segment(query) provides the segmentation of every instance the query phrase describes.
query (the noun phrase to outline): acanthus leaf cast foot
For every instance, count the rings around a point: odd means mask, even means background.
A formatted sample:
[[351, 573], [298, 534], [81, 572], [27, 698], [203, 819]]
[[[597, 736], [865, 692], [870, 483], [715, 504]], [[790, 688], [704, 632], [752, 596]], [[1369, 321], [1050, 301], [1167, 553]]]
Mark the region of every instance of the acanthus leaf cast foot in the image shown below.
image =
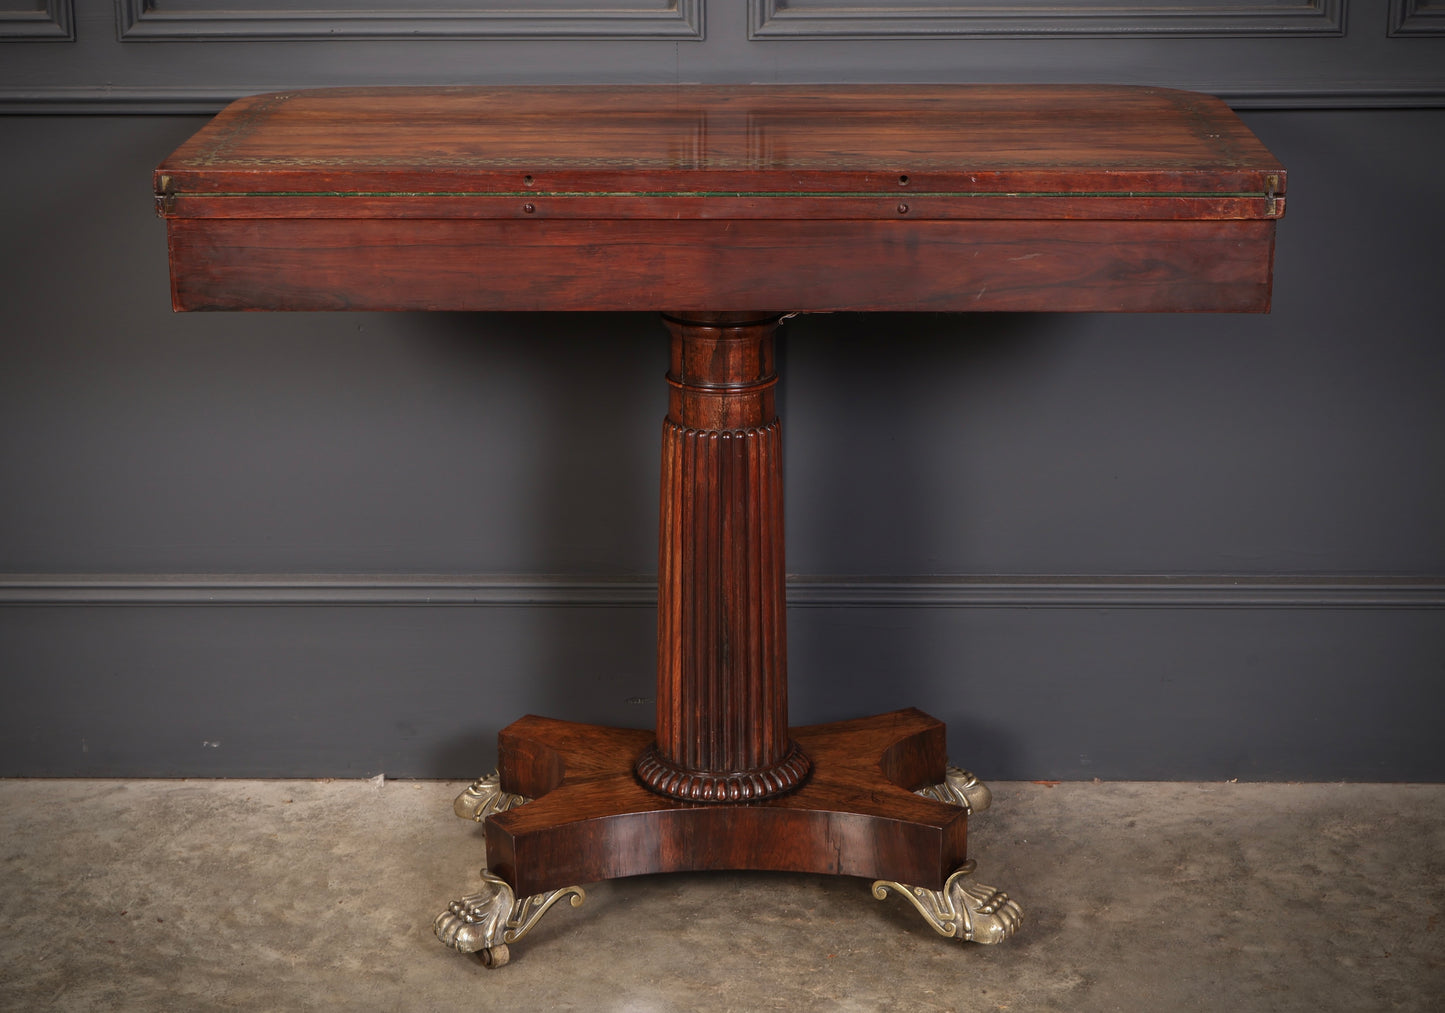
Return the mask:
[[942, 891], [880, 880], [873, 883], [872, 892], [877, 899], [886, 899], [889, 890], [896, 891], [911, 903], [941, 936], [984, 944], [996, 944], [1012, 936], [1022, 922], [1022, 910], [1004, 892], [969, 879], [976, 865], [970, 860], [949, 876]]
[[[921, 913], [932, 928], [945, 937], [986, 944], [995, 944], [1012, 936], [1022, 922], [1022, 909], [1004, 892], [969, 879], [977, 864], [970, 859], [951, 874], [940, 891], [883, 880], [874, 881], [872, 894], [881, 901], [892, 890], [905, 897]], [[917, 790], [916, 794], [963, 808], [968, 817], [984, 811], [991, 805], [991, 791], [971, 772], [949, 764], [943, 782]]]
[[495, 771], [478, 779], [457, 796], [454, 802], [454, 812], [458, 817], [482, 823], [488, 815], [505, 811], [531, 801], [525, 796], [501, 790], [499, 773]]
[[[548, 910], [564, 897], [569, 897], [572, 907], [579, 907], [585, 899], [585, 891], [579, 886], [570, 886], [517, 899], [510, 884], [485, 868], [480, 871], [484, 886], [480, 892], [452, 901], [434, 923], [435, 933], [444, 944], [462, 953], [476, 953], [488, 968], [504, 966], [509, 960], [509, 945], [527, 934]], [[494, 771], [472, 783], [456, 797], [453, 808], [458, 817], [481, 823], [490, 815], [503, 812], [531, 801], [527, 796], [501, 790], [499, 773]]]
[[916, 794], [963, 808], [967, 816], [972, 816], [987, 810], [991, 804], [992, 792], [971, 772], [949, 764], [946, 768], [944, 782], [917, 790]]
[[510, 885], [484, 867], [481, 871], [483, 891], [451, 902], [435, 922], [435, 932], [443, 943], [459, 952], [478, 953], [486, 967], [503, 966], [509, 959], [508, 944], [516, 942], [526, 935], [549, 909], [565, 897], [570, 897], [571, 906], [578, 907], [585, 901], [585, 892], [580, 886], [570, 886], [517, 899]]

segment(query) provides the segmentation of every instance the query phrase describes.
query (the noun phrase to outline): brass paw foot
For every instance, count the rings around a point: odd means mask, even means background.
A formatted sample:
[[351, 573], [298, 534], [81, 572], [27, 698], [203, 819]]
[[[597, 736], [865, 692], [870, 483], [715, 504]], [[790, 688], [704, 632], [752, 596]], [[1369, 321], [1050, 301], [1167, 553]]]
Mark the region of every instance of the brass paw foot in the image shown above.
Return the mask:
[[[881, 880], [874, 882], [872, 892], [877, 899], [885, 899], [891, 889], [905, 897], [942, 936], [985, 944], [995, 944], [1012, 936], [1022, 922], [1022, 908], [1003, 892], [969, 879], [976, 866], [970, 859], [951, 874], [940, 891]], [[919, 789], [916, 794], [961, 807], [969, 817], [985, 810], [991, 805], [991, 791], [970, 772], [951, 765], [946, 768], [944, 782]]]
[[[569, 897], [572, 907], [580, 906], [586, 898], [582, 887], [572, 886], [517, 899], [509, 883], [482, 868], [483, 887], [480, 892], [452, 901], [434, 923], [435, 934], [447, 946], [464, 953], [476, 953], [488, 968], [504, 966], [509, 960], [509, 944], [521, 939], [551, 907], [564, 897]], [[459, 817], [481, 823], [489, 816], [528, 803], [529, 797], [501, 790], [499, 773], [494, 771], [470, 784], [454, 801], [454, 811]]]
[[505, 966], [509, 959], [508, 945], [524, 937], [549, 909], [564, 897], [569, 897], [572, 907], [579, 907], [586, 898], [582, 887], [573, 886], [517, 899], [510, 885], [484, 868], [481, 872], [483, 883], [482, 891], [451, 902], [434, 923], [436, 935], [447, 946], [464, 953], [477, 953], [485, 967]]
[[992, 798], [991, 791], [972, 772], [951, 765], [946, 768], [944, 782], [917, 790], [916, 794], [963, 808], [968, 816], [973, 816], [988, 809]]
[[525, 796], [503, 791], [500, 786], [500, 775], [495, 771], [488, 775], [479, 778], [460, 793], [454, 801], [454, 812], [458, 817], [482, 823], [488, 815], [502, 812], [531, 801]]
[[1022, 912], [1018, 904], [1010, 899], [1006, 893], [970, 880], [976, 864], [971, 859], [948, 877], [942, 892], [883, 880], [873, 882], [872, 893], [878, 899], [885, 899], [890, 889], [897, 892], [910, 902], [936, 931], [943, 936], [983, 944], [995, 944], [1011, 937], [1022, 922]]

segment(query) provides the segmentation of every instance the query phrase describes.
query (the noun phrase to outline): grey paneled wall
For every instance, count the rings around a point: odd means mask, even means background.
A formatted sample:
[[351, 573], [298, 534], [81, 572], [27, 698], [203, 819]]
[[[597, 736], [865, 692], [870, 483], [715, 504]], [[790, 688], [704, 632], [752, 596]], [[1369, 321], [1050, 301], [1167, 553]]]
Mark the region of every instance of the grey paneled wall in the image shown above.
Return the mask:
[[1445, 663], [1445, 344], [1438, 316], [1445, 108], [1445, 88], [1439, 5], [1432, 0], [1260, 5], [1059, 5], [873, 1], [442, 3], [421, 11], [369, 0], [266, 4], [36, 3], [0, 8], [0, 102], [13, 110], [95, 114], [0, 116], [0, 681], [0, 775], [473, 775], [489, 764], [496, 729], [524, 711], [633, 725], [650, 722], [656, 460], [665, 335], [644, 315], [170, 314], [162, 224], [150, 216], [149, 169], [204, 120], [176, 114], [266, 87], [353, 82], [603, 80], [1126, 80], [1197, 87], [1230, 95], [1291, 171], [1290, 209], [1279, 233], [1275, 311], [1270, 317], [836, 315], [793, 320], [783, 342], [794, 717], [807, 722], [917, 704], [950, 721], [955, 757], [990, 777], [1445, 779], [1438, 720]]
[[490, 82], [929, 81], [1109, 81], [1195, 88], [1223, 95], [1242, 106], [1440, 105], [1445, 75], [1439, 41], [1442, 7], [1438, 0], [1274, 0], [1248, 5], [1229, 0], [1123, 0], [1103, 6], [1082, 0], [907, 0], [436, 0], [421, 6], [386, 0], [253, 0], [241, 5], [212, 0], [0, 0], [18, 6], [16, 14], [0, 14], [0, 37], [43, 30], [61, 38], [74, 17], [74, 42], [9, 46], [0, 65], [0, 111], [212, 111], [238, 94], [315, 85]]

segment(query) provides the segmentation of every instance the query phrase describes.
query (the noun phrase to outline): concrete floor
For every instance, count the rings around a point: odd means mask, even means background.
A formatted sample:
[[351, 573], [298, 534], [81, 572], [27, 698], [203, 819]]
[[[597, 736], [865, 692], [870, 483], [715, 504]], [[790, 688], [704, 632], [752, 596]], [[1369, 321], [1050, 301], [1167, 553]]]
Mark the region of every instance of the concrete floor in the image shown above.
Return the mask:
[[980, 880], [1008, 889], [1026, 908], [1021, 934], [997, 948], [960, 944], [937, 937], [903, 900], [874, 901], [865, 881], [765, 874], [660, 876], [597, 884], [582, 908], [557, 907], [496, 971], [441, 947], [430, 925], [449, 899], [474, 889], [483, 851], [478, 827], [452, 817], [449, 803], [462, 785], [428, 782], [0, 781], [0, 1009], [163, 1010], [673, 1010], [1069, 1010], [1429, 1010], [1445, 1010], [1445, 786], [1080, 783], [994, 783], [995, 806], [970, 822]]

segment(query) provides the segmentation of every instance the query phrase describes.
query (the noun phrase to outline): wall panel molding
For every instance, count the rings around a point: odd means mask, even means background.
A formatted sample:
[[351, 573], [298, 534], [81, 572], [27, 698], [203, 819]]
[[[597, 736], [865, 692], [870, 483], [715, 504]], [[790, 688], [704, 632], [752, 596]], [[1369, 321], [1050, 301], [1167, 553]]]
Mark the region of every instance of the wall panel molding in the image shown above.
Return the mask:
[[1419, 36], [1445, 36], [1445, 0], [1391, 0], [1389, 35], [1402, 37]]
[[286, 90], [284, 85], [251, 89], [172, 86], [153, 87], [139, 86], [98, 87], [94, 86], [28, 86], [0, 87], [0, 114], [71, 115], [214, 115], [232, 101], [247, 94]]
[[[1234, 0], [1120, 0], [1104, 5], [1081, 0], [913, 0], [899, 4], [837, 0], [749, 0], [749, 36], [755, 39], [859, 39], [1072, 36], [1248, 36], [1343, 35], [1346, 0], [1278, 0], [1245, 6]], [[1400, 3], [1427, 3], [1431, 0], [1395, 0]]]
[[74, 27], [73, 0], [0, 0], [0, 41], [75, 41]]
[[[232, 101], [247, 95], [287, 90], [299, 85], [277, 81], [271, 84], [241, 87], [135, 86], [61, 86], [41, 87], [0, 85], [0, 114], [65, 115], [213, 115]], [[1218, 87], [1205, 89], [1240, 110], [1416, 109], [1445, 107], [1445, 88], [1365, 86], [1347, 89], [1308, 89], [1280, 88], [1261, 84], [1256, 87]]]
[[[1445, 609], [1445, 577], [1363, 576], [1102, 576], [993, 576], [941, 579], [910, 579], [789, 577], [788, 605], [795, 608], [1051, 608], [1076, 609], [1154, 608], [1177, 609]], [[130, 574], [82, 575], [10, 575], [0, 578], [0, 605], [306, 606], [652, 607], [657, 599], [653, 578], [610, 579], [524, 575], [152, 575]]]
[[370, 84], [569, 84], [779, 81], [1145, 83], [1217, 94], [1238, 109], [1392, 109], [1445, 107], [1445, 72], [1438, 41], [1445, 19], [1445, 0], [1119, 0], [1101, 6], [1092, 0], [753, 0], [708, 6], [705, 0], [429, 0], [413, 8], [396, 0], [0, 0], [0, 33], [22, 31], [30, 38], [67, 38], [73, 20], [87, 25], [72, 45], [7, 47], [0, 68], [0, 113], [198, 115], [215, 113], [236, 98], [268, 91]]
[[352, 40], [487, 39], [587, 40], [592, 39], [658, 39], [701, 40], [704, 36], [703, 0], [580, 0], [565, 8], [546, 9], [522, 0], [472, 0], [456, 6], [417, 10], [370, 8], [351, 0], [292, 7], [275, 2], [250, 9], [221, 0], [181, 0], [158, 9], [154, 0], [116, 0], [118, 34], [122, 41]]

